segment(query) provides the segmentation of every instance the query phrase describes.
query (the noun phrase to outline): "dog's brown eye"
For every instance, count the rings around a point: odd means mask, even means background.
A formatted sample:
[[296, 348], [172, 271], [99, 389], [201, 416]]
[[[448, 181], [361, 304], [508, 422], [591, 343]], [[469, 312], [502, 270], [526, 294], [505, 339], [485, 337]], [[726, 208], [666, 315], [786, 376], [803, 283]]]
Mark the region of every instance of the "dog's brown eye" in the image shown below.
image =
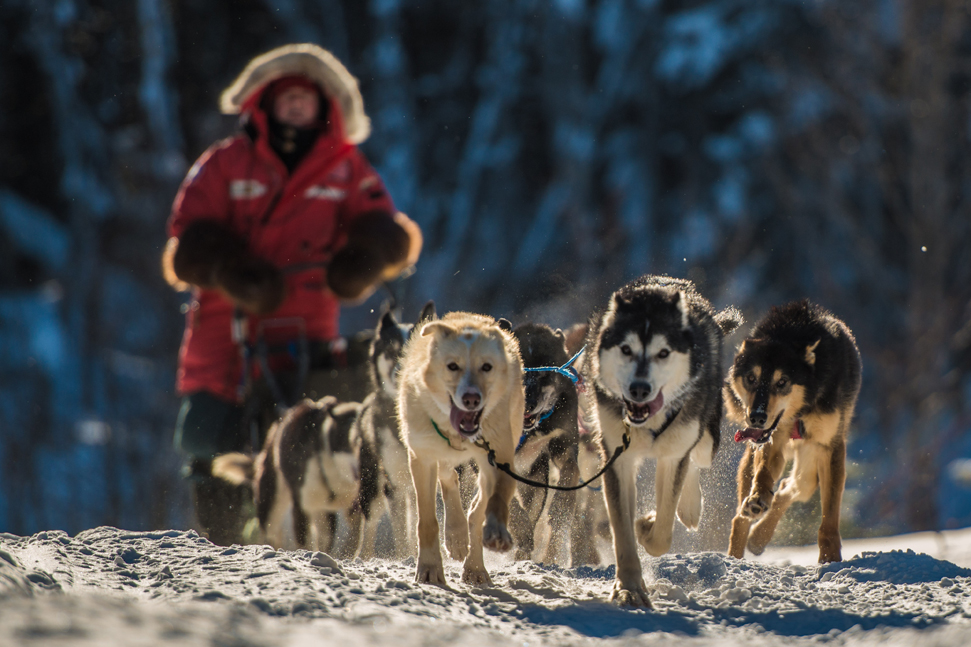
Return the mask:
[[456, 371], [460, 370], [460, 368], [458, 364], [454, 362], [452, 362], [447, 365], [447, 368], [451, 371]]
[[670, 352], [668, 349], [662, 349], [661, 351], [656, 354], [659, 359], [663, 359], [669, 356]]
[[627, 356], [631, 356], [632, 354], [632, 350], [629, 345], [624, 344], [620, 348], [621, 351], [623, 355]]
[[781, 389], [785, 388], [788, 384], [788, 379], [784, 377], [783, 376], [776, 384], [777, 389]]
[[754, 373], [755, 372], [751, 372], [746, 375], [746, 382], [750, 385], [754, 385], [756, 381], [756, 377]]
[[482, 371], [485, 372], [491, 371], [493, 367], [490, 363], [484, 363], [481, 368]]

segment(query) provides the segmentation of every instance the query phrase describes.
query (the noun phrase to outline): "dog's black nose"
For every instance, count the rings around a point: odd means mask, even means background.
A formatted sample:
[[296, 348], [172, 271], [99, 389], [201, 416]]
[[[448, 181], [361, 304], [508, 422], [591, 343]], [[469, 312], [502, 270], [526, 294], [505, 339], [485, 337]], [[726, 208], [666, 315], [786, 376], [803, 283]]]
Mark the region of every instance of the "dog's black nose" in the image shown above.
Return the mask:
[[755, 427], [762, 428], [766, 424], [767, 417], [766, 413], [762, 411], [755, 411], [750, 414], [750, 420], [751, 424]]
[[480, 404], [481, 400], [480, 394], [476, 393], [467, 393], [462, 396], [462, 402], [464, 407], [468, 410], [474, 410], [478, 408]]
[[630, 385], [630, 393], [634, 401], [639, 402], [645, 401], [649, 396], [652, 390], [652, 388], [650, 384], [646, 382], [635, 382]]

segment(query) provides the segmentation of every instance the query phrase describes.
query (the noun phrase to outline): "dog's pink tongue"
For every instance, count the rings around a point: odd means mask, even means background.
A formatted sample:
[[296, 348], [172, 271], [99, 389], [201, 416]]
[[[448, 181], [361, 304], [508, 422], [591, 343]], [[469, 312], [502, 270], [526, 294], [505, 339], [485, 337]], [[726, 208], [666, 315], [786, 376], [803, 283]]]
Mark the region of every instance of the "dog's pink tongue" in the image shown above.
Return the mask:
[[654, 400], [648, 402], [647, 405], [649, 413], [649, 417], [655, 415], [662, 407], [664, 403], [663, 392], [659, 392], [657, 396]]
[[735, 442], [743, 442], [749, 440], [757, 440], [765, 433], [765, 429], [753, 428], [747, 428], [742, 430], [738, 430], [735, 434], [734, 438]]
[[450, 414], [450, 421], [454, 429], [460, 433], [467, 435], [473, 433], [477, 430], [477, 416], [478, 412], [474, 411], [470, 412], [462, 410], [453, 405]]

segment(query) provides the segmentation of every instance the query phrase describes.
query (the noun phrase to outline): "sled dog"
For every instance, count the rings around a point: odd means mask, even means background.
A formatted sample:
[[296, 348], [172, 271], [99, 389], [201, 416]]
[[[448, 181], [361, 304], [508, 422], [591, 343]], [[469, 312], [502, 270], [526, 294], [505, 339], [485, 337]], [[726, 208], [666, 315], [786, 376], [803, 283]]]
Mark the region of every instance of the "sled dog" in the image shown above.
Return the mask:
[[362, 406], [357, 403], [340, 403], [331, 395], [316, 401], [305, 399], [287, 411], [269, 430], [262, 451], [255, 457], [240, 453], [224, 454], [213, 459], [212, 474], [238, 485], [249, 483], [253, 489], [258, 521], [265, 540], [277, 549], [284, 546], [284, 522], [287, 511], [292, 514], [294, 540], [299, 547], [322, 551], [331, 550], [337, 525], [337, 513], [345, 511], [357, 500], [360, 483], [359, 460], [361, 441], [354, 423]]
[[[417, 499], [418, 556], [416, 582], [446, 586], [436, 514], [437, 481], [441, 483], [445, 514], [445, 545], [452, 558], [464, 561], [462, 581], [475, 586], [491, 583], [483, 561], [483, 546], [500, 552], [512, 549], [512, 539], [507, 529], [510, 503], [515, 491], [515, 482], [488, 462], [485, 442], [495, 453], [496, 462], [512, 464], [516, 444], [522, 433], [524, 404], [521, 360], [518, 345], [507, 321], [474, 314], [453, 312], [438, 320], [423, 324], [406, 344], [401, 363], [398, 410]], [[474, 459], [478, 468], [478, 489], [467, 518], [461, 504], [456, 466]]]
[[[357, 556], [366, 559], [374, 556], [378, 523], [384, 511], [388, 511], [391, 522], [395, 558], [402, 559], [415, 554], [416, 544], [412, 522], [416, 505], [409, 467], [408, 454], [401, 436], [396, 411], [399, 369], [402, 350], [412, 330], [413, 325], [399, 323], [389, 310], [381, 318], [374, 333], [369, 355], [369, 363], [372, 391], [364, 401], [361, 413], [356, 422], [362, 441], [360, 464], [361, 468], [361, 486], [358, 505], [353, 507], [348, 517], [350, 532]], [[418, 325], [435, 317], [434, 302], [428, 302], [418, 317]]]
[[[723, 337], [741, 325], [741, 315], [733, 308], [717, 313], [689, 280], [647, 275], [622, 287], [612, 295], [606, 308], [593, 316], [589, 329], [583, 371], [592, 392], [588, 395], [586, 408], [598, 434], [605, 461], [620, 447], [627, 448], [604, 474], [604, 493], [611, 527], [616, 563], [616, 577], [610, 599], [622, 605], [650, 606], [637, 551], [637, 541], [654, 557], [665, 553], [671, 545], [675, 512], [685, 526], [696, 530], [703, 510], [698, 468], [708, 468], [719, 445], [722, 408], [722, 373], [720, 356]], [[656, 458], [656, 510], [636, 520], [636, 475], [643, 458]]]
[[[823, 517], [818, 531], [819, 563], [841, 561], [841, 540], [839, 532], [840, 503], [845, 483], [846, 437], [861, 384], [861, 359], [853, 335], [844, 323], [817, 305], [804, 301], [773, 308], [756, 326], [740, 346], [723, 389], [729, 418], [744, 427], [734, 435], [737, 442], [750, 441], [738, 469], [738, 508], [732, 524], [729, 555], [742, 559], [746, 545], [752, 553], [760, 555], [771, 538], [778, 523], [793, 501], [807, 501], [819, 486]], [[793, 461], [792, 471], [781, 483], [777, 492], [772, 492], [788, 461]]]
[[[576, 386], [567, 376], [553, 371], [528, 371], [524, 373], [525, 404], [523, 431], [515, 450], [515, 472], [533, 481], [550, 484], [551, 471], [557, 474], [556, 483], [561, 486], [575, 486], [579, 481], [578, 448], [578, 398]], [[573, 533], [577, 491], [552, 491], [545, 489], [519, 484], [512, 509], [513, 521], [511, 527], [516, 545], [516, 560], [531, 559], [542, 529], [541, 518], [550, 498], [547, 518], [550, 537], [541, 562], [555, 564], [569, 539], [573, 556], [585, 552], [584, 539]], [[567, 352], [564, 334], [543, 324], [527, 323], [514, 328], [525, 369], [560, 367], [572, 358]]]

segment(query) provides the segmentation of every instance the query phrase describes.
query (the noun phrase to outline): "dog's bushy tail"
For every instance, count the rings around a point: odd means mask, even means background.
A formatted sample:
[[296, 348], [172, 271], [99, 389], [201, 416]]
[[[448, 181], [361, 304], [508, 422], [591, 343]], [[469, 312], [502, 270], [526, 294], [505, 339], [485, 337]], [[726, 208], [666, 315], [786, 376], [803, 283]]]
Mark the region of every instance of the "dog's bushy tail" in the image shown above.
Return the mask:
[[744, 318], [741, 312], [736, 308], [732, 306], [717, 313], [714, 318], [716, 323], [722, 331], [723, 336], [729, 335], [741, 326], [744, 322]]
[[235, 452], [218, 456], [212, 460], [211, 474], [215, 477], [237, 486], [247, 485], [252, 486], [255, 479], [255, 463], [253, 457], [239, 452]]

